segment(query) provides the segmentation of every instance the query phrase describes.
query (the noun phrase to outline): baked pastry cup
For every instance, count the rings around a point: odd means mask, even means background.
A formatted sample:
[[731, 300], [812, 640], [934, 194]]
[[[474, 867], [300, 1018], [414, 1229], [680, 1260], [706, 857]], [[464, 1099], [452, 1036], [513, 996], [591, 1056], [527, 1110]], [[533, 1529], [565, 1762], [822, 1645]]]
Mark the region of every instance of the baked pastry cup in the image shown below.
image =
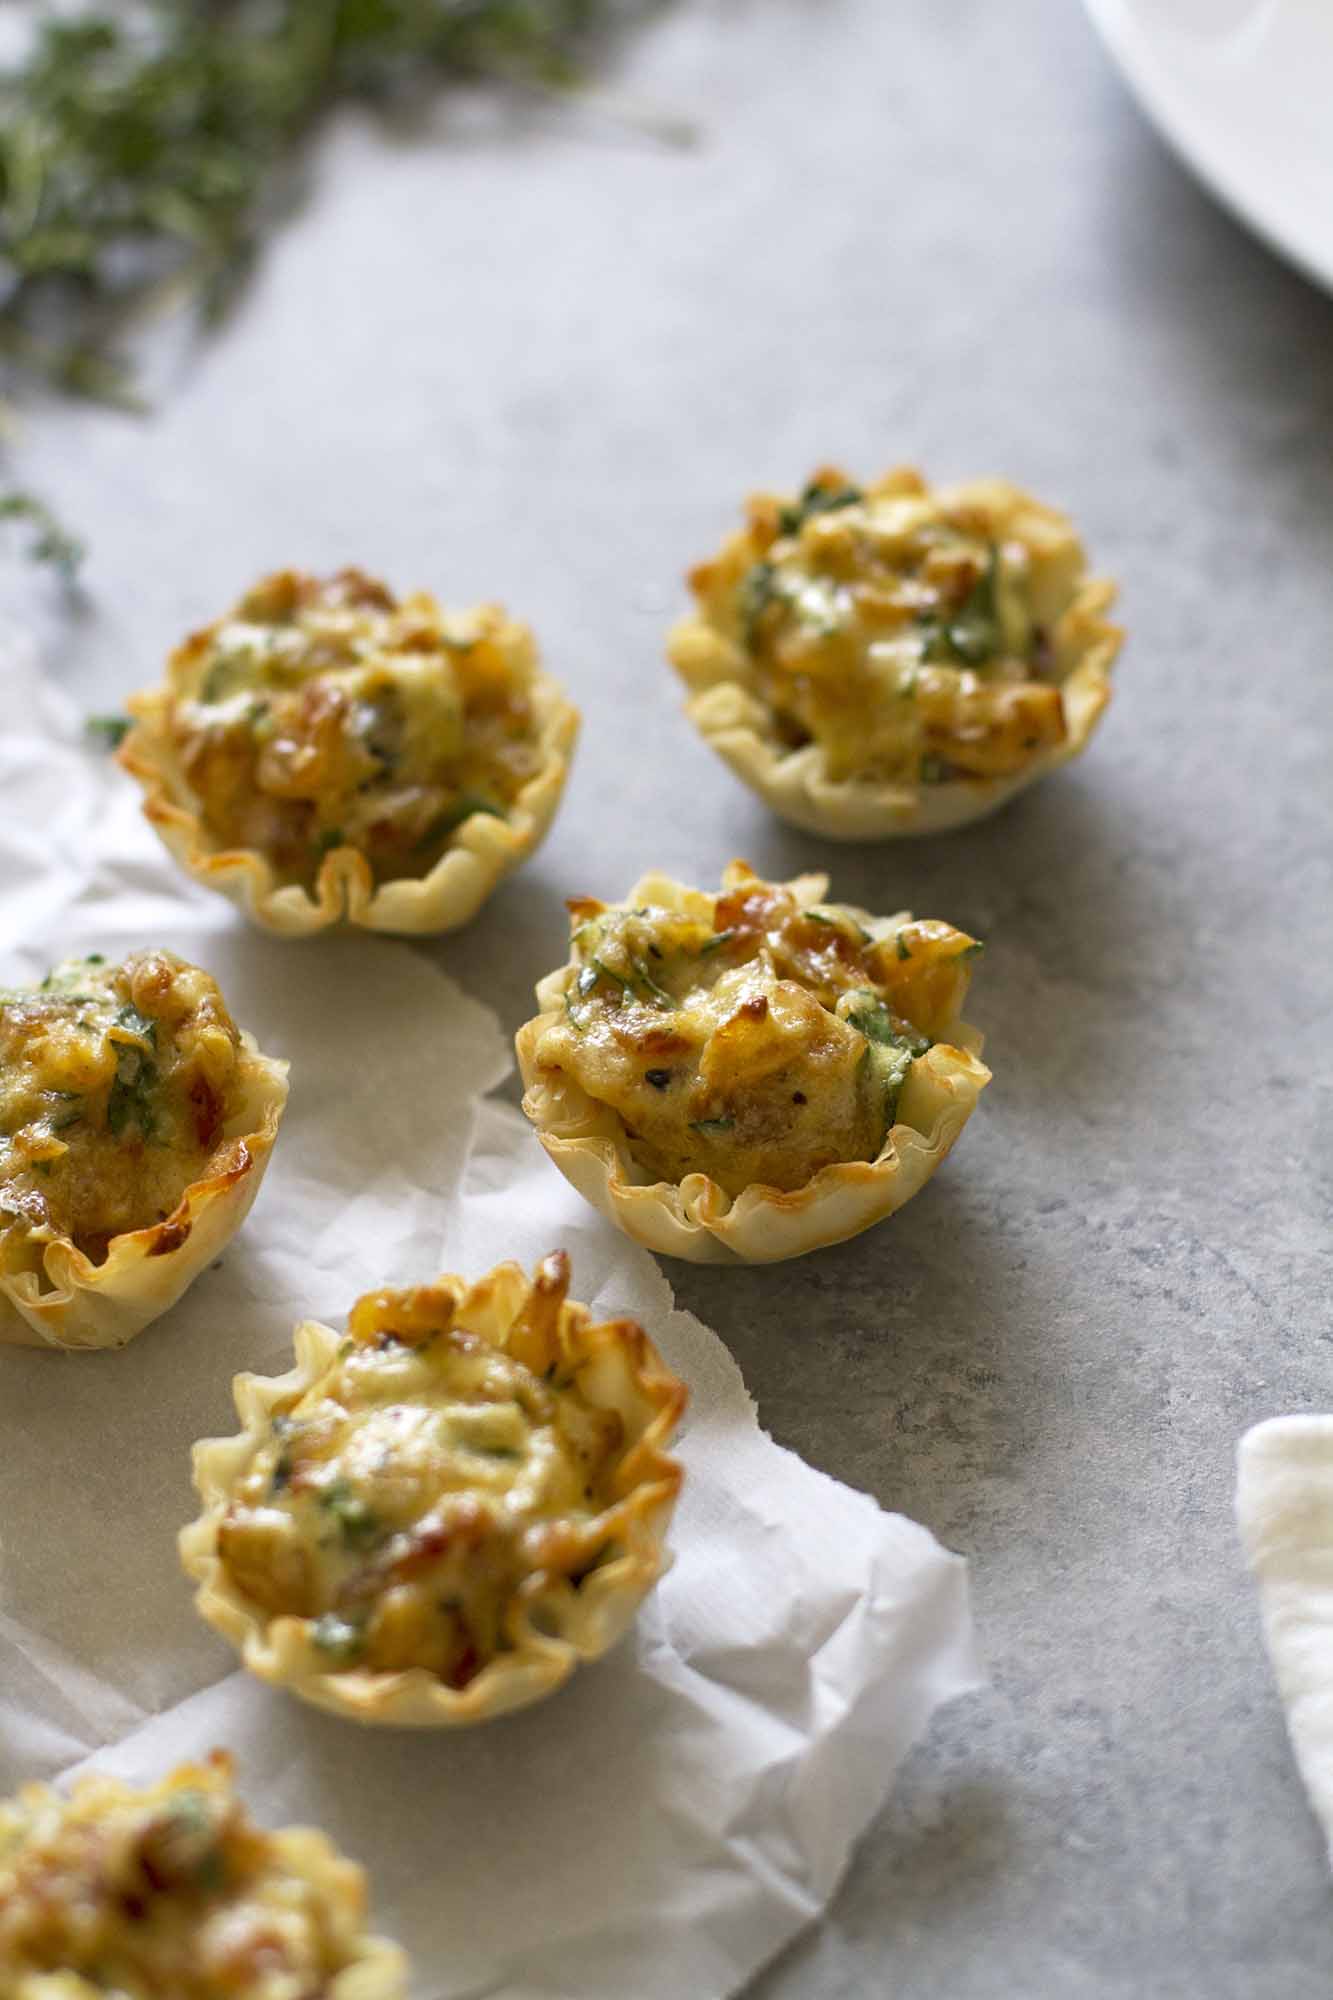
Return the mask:
[[1068, 518], [1003, 480], [985, 479], [933, 490], [914, 469], [898, 469], [861, 490], [835, 467], [818, 470], [798, 498], [762, 493], [748, 502], [746, 526], [689, 576], [698, 610], [670, 634], [667, 654], [690, 690], [686, 711], [707, 742], [782, 819], [825, 838], [862, 840], [945, 831], [980, 819], [1083, 749], [1110, 699], [1110, 671], [1123, 635], [1105, 619], [1115, 586], [1086, 574], [1084, 552]]
[[227, 896], [264, 928], [292, 937], [343, 924], [399, 934], [438, 934], [468, 923], [500, 880], [539, 846], [559, 805], [578, 729], [578, 712], [539, 665], [531, 631], [495, 606], [446, 613], [424, 592], [398, 602], [383, 585], [349, 568], [325, 580], [285, 570], [260, 581], [226, 617], [192, 636], [169, 657], [165, 684], [129, 698], [134, 723], [117, 756], [145, 790], [144, 812], [176, 860], [197, 880]]
[[145, 949], [112, 966], [99, 956], [64, 962], [36, 986], [0, 992], [0, 1343], [76, 1350], [121, 1346], [168, 1309], [219, 1253], [244, 1220], [265, 1173], [287, 1097], [286, 1063], [262, 1055], [251, 1036], [237, 1028], [211, 975], [165, 951]]
[[367, 1933], [364, 1871], [338, 1853], [323, 1833], [303, 1826], [268, 1831], [253, 1823], [233, 1790], [231, 1757], [215, 1750], [203, 1763], [182, 1765], [144, 1791], [102, 1773], [81, 1778], [67, 1799], [46, 1784], [32, 1783], [0, 1804], [0, 1991], [14, 2000], [95, 2000], [96, 1995], [164, 1994], [176, 2000], [290, 2000], [297, 1993], [332, 2000], [406, 2000], [408, 1964], [397, 1946]]
[[948, 924], [824, 903], [828, 877], [807, 874], [785, 884], [767, 883], [739, 860], [726, 868], [720, 894], [705, 893], [658, 874], [642, 877], [622, 904], [572, 901], [572, 958], [536, 987], [540, 1011], [516, 1036], [526, 1112], [551, 1160], [586, 1199], [635, 1240], [662, 1254], [698, 1262], [774, 1262], [849, 1238], [903, 1206], [929, 1179], [957, 1139], [991, 1073], [980, 1060], [981, 1036], [959, 1018], [980, 944]]
[[528, 1279], [516, 1264], [503, 1264], [473, 1284], [453, 1275], [416, 1288], [368, 1293], [351, 1310], [347, 1338], [312, 1320], [295, 1328], [296, 1367], [278, 1379], [242, 1374], [233, 1385], [243, 1432], [195, 1446], [194, 1473], [204, 1512], [179, 1537], [183, 1566], [198, 1583], [197, 1606], [258, 1676], [358, 1723], [467, 1726], [541, 1698], [617, 1641], [665, 1566], [663, 1542], [683, 1473], [664, 1451], [687, 1396], [634, 1321], [594, 1322], [587, 1308], [568, 1300], [569, 1260], [555, 1252]]

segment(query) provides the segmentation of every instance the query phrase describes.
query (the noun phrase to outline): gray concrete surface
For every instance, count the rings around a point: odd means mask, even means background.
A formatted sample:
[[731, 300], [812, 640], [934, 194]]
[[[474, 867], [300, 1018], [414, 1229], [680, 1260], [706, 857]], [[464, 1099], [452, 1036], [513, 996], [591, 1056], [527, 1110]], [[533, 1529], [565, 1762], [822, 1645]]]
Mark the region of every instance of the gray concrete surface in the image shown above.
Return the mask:
[[[776, 1436], [968, 1553], [993, 1688], [943, 1716], [868, 1837], [827, 1920], [759, 1981], [754, 2000], [895, 1996], [1310, 2000], [1333, 1989], [1329, 1876], [1290, 1761], [1230, 1517], [1234, 1444], [1253, 1419], [1333, 1403], [1329, 1302], [1329, 803], [1333, 725], [1333, 307], [1214, 209], [1141, 122], [1070, 0], [768, 0], [768, 5], [679, 5], [627, 49], [614, 88], [699, 121], [700, 144], [672, 151], [606, 108], [455, 111], [433, 143], [388, 141], [354, 121], [319, 155], [313, 199], [218, 342], [159, 366], [164, 400], [151, 423], [53, 409], [31, 421], [22, 466], [91, 536], [90, 606], [71, 622], [8, 572], [5, 594], [48, 638], [55, 672], [99, 707], [154, 673], [165, 646], [267, 564], [351, 560], [462, 599], [497, 594], [530, 617], [588, 714], [567, 808], [545, 852], [439, 960], [518, 1024], [534, 978], [559, 954], [565, 892], [617, 893], [649, 863], [704, 881], [737, 852], [767, 871], [828, 864], [837, 896], [952, 918], [991, 940], [970, 1013], [987, 1032], [996, 1081], [947, 1171], [897, 1220], [850, 1245], [774, 1271], [671, 1271], [680, 1295], [728, 1338]], [[983, 829], [927, 844], [832, 850], [775, 825], [691, 736], [659, 654], [685, 563], [711, 549], [748, 484], [793, 481], [830, 456], [866, 472], [907, 457], [944, 476], [998, 469], [1069, 506], [1122, 591], [1130, 640], [1111, 717], [1088, 758]]]

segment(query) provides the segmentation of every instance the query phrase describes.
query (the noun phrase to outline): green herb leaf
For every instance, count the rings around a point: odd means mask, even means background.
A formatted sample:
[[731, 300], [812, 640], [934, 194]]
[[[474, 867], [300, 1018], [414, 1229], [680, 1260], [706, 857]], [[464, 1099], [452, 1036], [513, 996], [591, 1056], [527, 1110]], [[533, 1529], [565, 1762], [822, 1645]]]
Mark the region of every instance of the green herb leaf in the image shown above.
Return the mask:
[[311, 1626], [311, 1641], [319, 1651], [329, 1657], [331, 1664], [342, 1665], [349, 1664], [360, 1654], [364, 1641], [362, 1631], [359, 1626], [330, 1612], [322, 1615]]
[[590, 960], [588, 969], [594, 972], [594, 985], [598, 977], [604, 977], [621, 988], [625, 993], [632, 994], [634, 982], [632, 978], [622, 974], [606, 964], [599, 956], [593, 956]]
[[925, 1053], [932, 1045], [929, 1038], [900, 1017], [894, 1015], [886, 1003], [871, 989], [859, 989], [851, 996], [854, 1004], [847, 1009], [845, 1019], [871, 1042], [879, 1046], [906, 1050], [914, 1058]]
[[690, 1129], [709, 1137], [721, 1135], [734, 1129], [735, 1120], [728, 1117], [717, 1117], [690, 1122]]
[[381, 1538], [383, 1531], [378, 1517], [346, 1479], [338, 1478], [318, 1494], [319, 1503], [333, 1519], [343, 1542], [348, 1548], [359, 1549], [368, 1547]]
[[117, 749], [134, 725], [129, 717], [117, 715], [90, 715], [85, 720], [84, 727], [86, 735], [109, 750]]
[[143, 1014], [131, 1003], [128, 1003], [117, 1012], [116, 1024], [138, 1038], [147, 1042], [155, 1049], [156, 1043], [157, 1021]]
[[[150, 0], [120, 7], [76, 2], [76, 10], [45, 7], [0, 75], [0, 262], [4, 270], [0, 342], [11, 376], [124, 405], [134, 401], [118, 345], [145, 309], [173, 293], [190, 299], [204, 324], [216, 319], [234, 300], [261, 249], [293, 206], [292, 161], [328, 111], [350, 100], [377, 105], [417, 105], [433, 86], [484, 79], [564, 89], [597, 39], [633, 15], [619, 0], [207, 0]], [[38, 499], [16, 490], [0, 498], [0, 516], [31, 523], [33, 556], [72, 573], [79, 547]]]
[[874, 941], [871, 933], [845, 910], [833, 910], [819, 906], [808, 906], [803, 913], [807, 918], [818, 924], [842, 930], [853, 929], [862, 943], [868, 944]]
[[[64, 528], [47, 506], [32, 494], [13, 490], [0, 496], [0, 520], [24, 521], [34, 530], [26, 553], [36, 563], [50, 565], [67, 585], [72, 584], [84, 552], [81, 543]], [[0, 256], [3, 255], [6, 239], [2, 210], [0, 210]], [[0, 337], [3, 333], [4, 314], [0, 311]]]
[[759, 622], [766, 611], [781, 599], [783, 593], [779, 585], [778, 573], [773, 564], [765, 560], [753, 564], [742, 579], [737, 591], [737, 606], [747, 647], [752, 647], [756, 639]]
[[580, 1020], [574, 1006], [571, 990], [567, 986], [563, 995], [563, 1004], [566, 1015], [575, 1032], [581, 1035], [585, 1032], [583, 1024]]
[[810, 482], [803, 490], [798, 502], [783, 507], [779, 517], [781, 532], [786, 535], [795, 535], [811, 516], [842, 509], [860, 503], [865, 497], [862, 490], [850, 484], [839, 487], [825, 487], [816, 482]]
[[508, 816], [504, 807], [480, 795], [468, 793], [460, 796], [456, 803], [436, 818], [417, 844], [419, 849], [428, 848], [448, 836], [472, 816], [480, 814], [505, 820]]
[[974, 667], [996, 657], [1002, 651], [1003, 639], [998, 602], [1000, 557], [998, 545], [991, 544], [985, 569], [975, 581], [963, 602], [954, 613], [932, 622], [924, 654], [927, 660], [955, 660]]
[[675, 1010], [677, 1003], [673, 996], [656, 981], [642, 960], [634, 959], [633, 964], [638, 980], [646, 989], [656, 1004], [664, 1010]]

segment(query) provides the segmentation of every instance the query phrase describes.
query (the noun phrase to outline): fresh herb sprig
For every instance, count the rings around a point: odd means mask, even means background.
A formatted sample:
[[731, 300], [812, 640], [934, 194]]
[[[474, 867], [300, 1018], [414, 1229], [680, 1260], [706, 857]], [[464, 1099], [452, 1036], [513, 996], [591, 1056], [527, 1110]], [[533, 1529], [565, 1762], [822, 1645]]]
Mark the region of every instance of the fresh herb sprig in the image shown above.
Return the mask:
[[[74, 13], [45, 5], [24, 55], [0, 71], [0, 376], [6, 398], [39, 380], [75, 395], [132, 405], [135, 399], [124, 340], [145, 306], [167, 292], [184, 291], [206, 324], [223, 313], [291, 203], [299, 148], [331, 108], [344, 101], [410, 106], [445, 83], [491, 79], [550, 88], [568, 85], [599, 37], [649, 10], [652, 0], [206, 0], [110, 0]], [[0, 517], [31, 524], [30, 553], [69, 574], [77, 560], [78, 544], [35, 497], [15, 490], [0, 496]]]

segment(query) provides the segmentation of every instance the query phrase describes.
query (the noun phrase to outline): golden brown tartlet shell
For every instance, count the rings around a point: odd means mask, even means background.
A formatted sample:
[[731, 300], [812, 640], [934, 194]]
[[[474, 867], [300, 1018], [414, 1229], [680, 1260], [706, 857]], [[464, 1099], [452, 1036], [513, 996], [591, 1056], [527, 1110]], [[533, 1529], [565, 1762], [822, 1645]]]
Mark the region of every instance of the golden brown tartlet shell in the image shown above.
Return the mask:
[[[992, 1073], [980, 1059], [982, 1036], [961, 1020], [914, 1065], [878, 1159], [831, 1164], [793, 1192], [756, 1184], [734, 1198], [703, 1172], [688, 1175], [678, 1184], [647, 1181], [632, 1158], [619, 1114], [595, 1099], [568, 1072], [543, 1068], [540, 1045], [547, 1027], [562, 1018], [565, 989], [578, 968], [573, 960], [538, 982], [539, 1014], [519, 1029], [515, 1046], [525, 1091], [522, 1105], [549, 1157], [582, 1196], [630, 1237], [657, 1253], [699, 1263], [776, 1262], [845, 1240], [898, 1210], [931, 1178], [964, 1127]], [[699, 916], [715, 899], [663, 875], [650, 874], [635, 884], [621, 907], [657, 904]], [[824, 902], [829, 878], [811, 873], [788, 884], [804, 907]], [[870, 929], [878, 920], [863, 911], [853, 912]]]
[[[559, 1688], [579, 1664], [601, 1656], [620, 1638], [669, 1561], [663, 1542], [683, 1478], [683, 1469], [664, 1449], [685, 1407], [688, 1391], [665, 1367], [641, 1326], [630, 1320], [594, 1322], [587, 1307], [566, 1299], [560, 1309], [556, 1338], [561, 1356], [582, 1368], [585, 1395], [595, 1377], [602, 1401], [621, 1410], [639, 1406], [645, 1417], [617, 1471], [616, 1538], [625, 1551], [586, 1574], [576, 1591], [557, 1592], [558, 1631], [538, 1630], [527, 1602], [512, 1602], [507, 1629], [513, 1650], [497, 1654], [463, 1689], [453, 1689], [425, 1668], [310, 1670], [301, 1637], [302, 1619], [270, 1615], [237, 1592], [216, 1551], [218, 1529], [235, 1486], [269, 1432], [273, 1412], [298, 1400], [335, 1358], [341, 1337], [320, 1322], [307, 1320], [294, 1329], [295, 1367], [280, 1378], [241, 1374], [232, 1387], [243, 1430], [232, 1438], [203, 1440], [194, 1447], [194, 1478], [204, 1512], [179, 1535], [182, 1566], [197, 1583], [196, 1604], [201, 1615], [237, 1647], [248, 1670], [316, 1705], [361, 1723], [437, 1727], [468, 1726], [537, 1700]], [[533, 1290], [567, 1285], [567, 1258], [555, 1252], [529, 1280], [517, 1263], [503, 1263], [474, 1283], [449, 1273], [432, 1282], [454, 1294], [458, 1321], [502, 1350]], [[551, 1623], [551, 1602], [539, 1607]]]
[[[770, 709], [748, 685], [744, 652], [702, 615], [680, 620], [668, 636], [667, 655], [689, 690], [685, 712], [710, 747], [786, 822], [827, 839], [859, 841], [946, 832], [988, 817], [1036, 779], [1076, 757], [1085, 748], [1112, 696], [1111, 670], [1124, 636], [1105, 616], [1117, 592], [1111, 580], [1084, 577], [1061, 620], [1064, 640], [1078, 655], [1078, 662], [1060, 683], [1066, 732], [1062, 742], [1037, 752], [1021, 771], [998, 777], [949, 779], [913, 787], [871, 779], [829, 777], [824, 749], [815, 741], [794, 750], [779, 738]], [[1049, 513], [1019, 489], [1012, 489], [1017, 502]], [[972, 486], [963, 483], [950, 492], [964, 501]], [[910, 469], [894, 477], [920, 480]], [[979, 491], [989, 490], [991, 482], [973, 482]]]
[[119, 763], [144, 787], [144, 814], [178, 863], [198, 882], [226, 896], [260, 927], [284, 936], [305, 936], [339, 924], [401, 935], [442, 934], [469, 923], [500, 881], [537, 848], [549, 829], [564, 789], [579, 727], [579, 712], [551, 677], [539, 673], [531, 689], [542, 768], [521, 787], [506, 818], [474, 812], [453, 831], [444, 852], [426, 874], [375, 883], [368, 860], [352, 846], [335, 847], [321, 859], [313, 896], [304, 886], [280, 883], [268, 857], [256, 849], [219, 847], [203, 823], [173, 745], [168, 726], [169, 690], [158, 687], [130, 696], [127, 705], [135, 722], [117, 754]]
[[213, 1262], [245, 1219], [267, 1168], [288, 1093], [287, 1063], [263, 1056], [248, 1032], [240, 1038], [252, 1072], [246, 1100], [228, 1122], [224, 1140], [205, 1177], [187, 1186], [174, 1212], [162, 1221], [111, 1238], [105, 1260], [96, 1264], [67, 1236], [45, 1244], [41, 1272], [0, 1273], [0, 1344], [79, 1350], [121, 1347], [173, 1305], [197, 1276]]
[[[296, 1825], [262, 1832], [285, 1867], [306, 1881], [327, 1908], [344, 1912], [355, 1922], [363, 1915], [365, 1900], [365, 1870], [340, 1853], [323, 1831], [312, 1826]], [[407, 2000], [409, 1966], [402, 1950], [388, 1939], [365, 1932], [358, 1924], [351, 1961], [334, 1974], [327, 1988], [328, 2000]], [[104, 1797], [111, 1805], [137, 1796], [137, 1788], [96, 1771], [74, 1781], [72, 1799], [95, 1802]], [[20, 1802], [41, 1805], [53, 1795], [53, 1787], [36, 1781], [19, 1789]], [[207, 1762], [216, 1768], [220, 1764], [230, 1777], [232, 1758], [226, 1751], [213, 1751]], [[172, 1779], [187, 1782], [196, 1776], [198, 1765], [183, 1765], [171, 1772]]]

